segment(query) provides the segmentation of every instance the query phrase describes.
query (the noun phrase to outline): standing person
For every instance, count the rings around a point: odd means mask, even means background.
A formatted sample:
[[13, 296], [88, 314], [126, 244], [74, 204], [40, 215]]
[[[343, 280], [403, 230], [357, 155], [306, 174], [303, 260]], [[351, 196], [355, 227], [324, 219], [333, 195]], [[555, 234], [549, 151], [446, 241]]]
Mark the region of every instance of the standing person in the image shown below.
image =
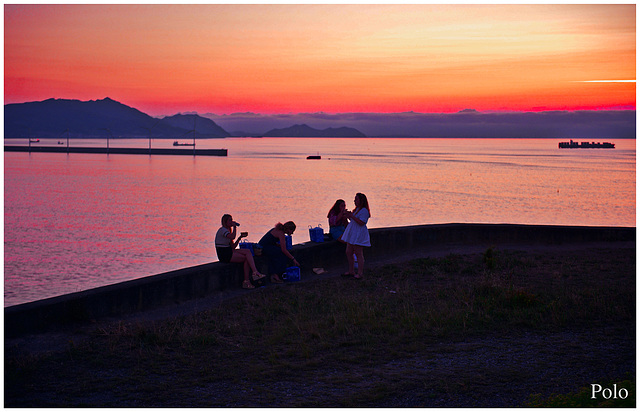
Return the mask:
[[[346, 251], [349, 267], [349, 271], [343, 276], [352, 276], [356, 279], [362, 279], [364, 271], [364, 264], [363, 247], [371, 247], [368, 229], [366, 225], [370, 216], [370, 211], [368, 201], [365, 195], [361, 193], [357, 193], [354, 200], [356, 209], [352, 212], [347, 211], [345, 216], [350, 220], [342, 236], [342, 240], [347, 243]], [[358, 273], [355, 275], [354, 266], [354, 254], [356, 255], [358, 266]]]
[[263, 249], [263, 253], [268, 259], [269, 272], [272, 283], [283, 283], [281, 276], [290, 265], [291, 260], [295, 266], [300, 266], [297, 261], [287, 249], [285, 235], [292, 235], [296, 228], [295, 222], [289, 221], [284, 224], [278, 222], [274, 228], [266, 233], [258, 243]]
[[348, 223], [346, 215], [346, 202], [342, 199], [338, 199], [334, 204], [330, 210], [327, 216], [329, 223], [330, 231], [329, 231], [333, 239], [337, 240], [341, 240], [341, 237]]
[[244, 280], [242, 286], [245, 289], [251, 289], [255, 288], [252, 284], [249, 278], [250, 271], [252, 271], [252, 278], [255, 281], [266, 277], [257, 270], [251, 251], [247, 249], [235, 249], [242, 238], [248, 236], [248, 233], [242, 232], [236, 241], [234, 241], [238, 225], [229, 214], [224, 214], [221, 219], [222, 225], [216, 233], [215, 242], [215, 246], [219, 261], [226, 263], [244, 263]]

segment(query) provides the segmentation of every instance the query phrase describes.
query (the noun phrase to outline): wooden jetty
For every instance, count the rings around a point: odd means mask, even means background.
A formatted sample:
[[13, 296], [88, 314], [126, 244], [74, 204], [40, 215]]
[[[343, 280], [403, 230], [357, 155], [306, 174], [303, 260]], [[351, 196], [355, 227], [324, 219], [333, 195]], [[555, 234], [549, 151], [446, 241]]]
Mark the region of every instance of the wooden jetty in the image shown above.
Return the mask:
[[28, 146], [6, 145], [4, 147], [5, 152], [40, 152], [63, 153], [85, 153], [108, 154], [125, 154], [148, 155], [180, 155], [203, 156], [227, 156], [227, 149], [208, 149], [152, 148], [129, 148], [85, 147], [49, 146], [36, 146], [32, 145]]

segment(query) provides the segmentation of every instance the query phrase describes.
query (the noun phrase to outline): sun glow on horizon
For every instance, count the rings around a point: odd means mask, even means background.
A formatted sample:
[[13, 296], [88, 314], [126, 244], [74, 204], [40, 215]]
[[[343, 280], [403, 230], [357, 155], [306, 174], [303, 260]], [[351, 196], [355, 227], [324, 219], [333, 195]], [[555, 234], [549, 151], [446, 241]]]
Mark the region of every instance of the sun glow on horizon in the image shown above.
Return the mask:
[[586, 81], [580, 81], [578, 82], [591, 83], [634, 83], [637, 81], [635, 80], [588, 80]]
[[217, 113], [252, 112], [269, 114], [311, 112], [455, 112], [468, 108], [484, 111], [516, 111], [619, 107], [635, 107], [635, 80], [573, 80], [577, 79], [635, 79], [635, 5], [473, 5], [467, 4], [445, 5], [416, 4], [396, 5], [321, 4], [309, 5], [212, 4], [170, 5], [5, 5], [5, 104], [59, 98], [90, 100], [107, 96], [153, 115], [191, 111]]

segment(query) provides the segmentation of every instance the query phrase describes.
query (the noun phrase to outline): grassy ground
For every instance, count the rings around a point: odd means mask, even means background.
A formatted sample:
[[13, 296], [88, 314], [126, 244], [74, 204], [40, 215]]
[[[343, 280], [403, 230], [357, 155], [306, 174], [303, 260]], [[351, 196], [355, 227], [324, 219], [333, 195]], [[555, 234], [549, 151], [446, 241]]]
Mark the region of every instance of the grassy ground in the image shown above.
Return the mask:
[[70, 340], [65, 351], [35, 354], [5, 345], [5, 407], [46, 406], [87, 407], [270, 406], [342, 407], [357, 406], [495, 406], [600, 405], [611, 406], [612, 399], [584, 399], [583, 392], [593, 383], [625, 385], [630, 394], [612, 405], [635, 406], [635, 249], [609, 249], [554, 252], [508, 252], [489, 249], [483, 254], [426, 258], [370, 269], [364, 281], [336, 278], [264, 288], [230, 300], [203, 313], [160, 321], [98, 325], [81, 341]]

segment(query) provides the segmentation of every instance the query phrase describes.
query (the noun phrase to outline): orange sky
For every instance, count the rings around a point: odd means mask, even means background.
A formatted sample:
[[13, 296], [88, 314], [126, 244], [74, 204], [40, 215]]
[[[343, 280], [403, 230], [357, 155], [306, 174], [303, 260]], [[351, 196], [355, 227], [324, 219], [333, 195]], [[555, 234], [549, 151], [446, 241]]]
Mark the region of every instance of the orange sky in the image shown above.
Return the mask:
[[[469, 107], [480, 111], [635, 108], [635, 5], [428, 5], [4, 5], [4, 94], [5, 104], [54, 98], [92, 100], [109, 97], [153, 115], [192, 111], [220, 114], [249, 111], [258, 113], [323, 112], [455, 112]], [[595, 80], [630, 80], [634, 82], [587, 82]]]

